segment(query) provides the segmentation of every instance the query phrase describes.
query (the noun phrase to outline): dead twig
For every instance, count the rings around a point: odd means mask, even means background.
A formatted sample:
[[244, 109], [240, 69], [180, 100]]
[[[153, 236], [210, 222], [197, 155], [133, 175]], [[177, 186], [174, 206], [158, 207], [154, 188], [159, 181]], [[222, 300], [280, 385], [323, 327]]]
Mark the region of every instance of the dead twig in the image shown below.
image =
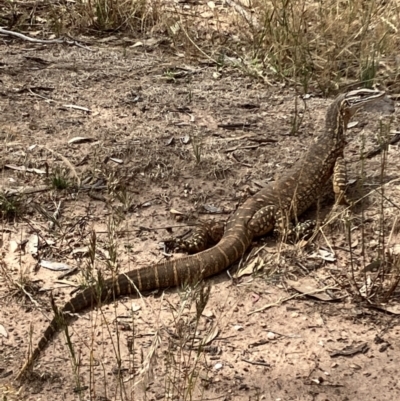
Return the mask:
[[95, 50], [88, 48], [90, 47], [85, 46], [74, 40], [69, 40], [64, 38], [47, 40], [43, 39], [40, 39], [32, 38], [23, 34], [17, 32], [6, 30], [2, 28], [0, 28], [0, 34], [1, 34], [18, 37], [19, 38], [28, 41], [32, 43], [45, 44], [63, 44], [74, 45], [87, 50], [89, 51], [93, 51]]
[[287, 301], [296, 298], [300, 297], [314, 294], [326, 291], [327, 290], [333, 289], [337, 289], [337, 287], [334, 287], [328, 286], [323, 288], [314, 290], [306, 293], [297, 293], [291, 296], [289, 296], [285, 298], [281, 297], [275, 302], [262, 306], [262, 307], [252, 311], [248, 312], [247, 315], [252, 315], [252, 314], [260, 312], [275, 306], [278, 306]]
[[383, 143], [378, 147], [369, 151], [364, 157], [368, 159], [370, 159], [381, 153], [385, 150], [387, 150], [388, 145], [392, 145], [395, 144], [400, 141], [400, 132], [395, 134], [390, 140]]
[[54, 155], [58, 156], [69, 168], [71, 172], [75, 177], [77, 182], [77, 186], [80, 187], [81, 183], [81, 181], [74, 167], [67, 158], [58, 152], [55, 151], [51, 149], [46, 146], [42, 145], [39, 145], [37, 146], [48, 151]]
[[265, 362], [257, 361], [251, 361], [247, 359], [242, 358], [241, 360], [244, 362], [254, 365], [258, 365], [263, 366], [270, 367], [270, 364]]
[[24, 286], [17, 282], [13, 283], [27, 296], [36, 307], [39, 307], [39, 305], [37, 301], [35, 301], [35, 300], [30, 293], [25, 290]]
[[44, 185], [36, 187], [18, 188], [10, 188], [4, 189], [4, 193], [7, 195], [27, 195], [41, 192], [45, 192], [52, 189], [51, 188], [51, 187], [47, 185]]

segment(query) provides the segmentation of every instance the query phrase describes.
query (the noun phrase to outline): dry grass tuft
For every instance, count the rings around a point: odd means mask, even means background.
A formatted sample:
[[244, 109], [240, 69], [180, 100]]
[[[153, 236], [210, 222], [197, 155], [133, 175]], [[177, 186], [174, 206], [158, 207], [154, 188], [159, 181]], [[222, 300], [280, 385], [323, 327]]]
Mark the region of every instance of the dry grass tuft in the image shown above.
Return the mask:
[[87, 1], [78, 1], [76, 9], [74, 10], [75, 16], [76, 26], [82, 29], [94, 29], [100, 31], [130, 31], [136, 33], [145, 31], [159, 23], [162, 6], [159, 0], [150, 2], [146, 0], [89, 0]]
[[368, 88], [376, 83], [381, 75], [390, 75], [394, 83], [397, 75], [396, 54], [399, 44], [400, 10], [396, 0], [378, 1], [350, 0], [346, 2], [335, 0], [322, 1], [302, 0], [280, 0], [228, 1], [217, 6], [213, 1], [206, 4], [180, 3], [176, 4], [169, 1], [127, 0], [77, 0], [76, 2], [56, 3], [39, 2], [22, 4], [7, 3], [0, 10], [0, 24], [10, 29], [27, 30], [31, 27], [41, 25], [59, 35], [86, 33], [114, 34], [121, 33], [129, 36], [147, 38], [161, 35], [170, 39], [176, 51], [187, 57], [202, 58], [221, 66], [233, 64], [267, 81], [273, 78], [293, 83], [306, 92], [317, 89], [326, 94], [358, 81]]
[[374, 80], [382, 57], [394, 56], [398, 41], [399, 12], [397, 2], [390, 1], [383, 4], [379, 1], [352, 0], [347, 2], [332, 0], [322, 2], [306, 0], [280, 0], [264, 1], [260, 0], [255, 3], [261, 15], [258, 27], [249, 22], [249, 30], [243, 31], [253, 45], [253, 57], [258, 59], [264, 67], [281, 77], [303, 86], [304, 92], [308, 90], [310, 82], [314, 81], [322, 91], [337, 89], [339, 84], [357, 81], [364, 82], [365, 86], [370, 87]]

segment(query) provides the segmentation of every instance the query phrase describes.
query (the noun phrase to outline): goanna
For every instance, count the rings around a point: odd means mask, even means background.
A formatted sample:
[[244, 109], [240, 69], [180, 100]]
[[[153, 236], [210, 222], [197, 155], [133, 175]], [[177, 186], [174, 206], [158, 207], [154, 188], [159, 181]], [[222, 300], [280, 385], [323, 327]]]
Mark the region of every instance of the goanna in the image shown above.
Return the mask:
[[333, 174], [337, 161], [342, 159], [345, 145], [345, 132], [349, 121], [356, 111], [365, 105], [378, 101], [385, 96], [384, 91], [361, 89], [339, 95], [329, 107], [326, 114], [325, 129], [313, 142], [304, 156], [289, 170], [276, 180], [245, 201], [228, 220], [222, 237], [217, 244], [196, 254], [133, 270], [103, 281], [100, 286], [91, 286], [74, 296], [51, 321], [41, 338], [16, 378], [21, 378], [38, 357], [68, 318], [68, 313], [75, 313], [102, 303], [111, 301], [123, 295], [135, 294], [139, 291], [144, 291], [175, 286], [212, 276], [224, 270], [241, 258], [255, 237], [265, 235], [277, 226], [282, 227], [308, 209], [321, 195], [322, 188]]

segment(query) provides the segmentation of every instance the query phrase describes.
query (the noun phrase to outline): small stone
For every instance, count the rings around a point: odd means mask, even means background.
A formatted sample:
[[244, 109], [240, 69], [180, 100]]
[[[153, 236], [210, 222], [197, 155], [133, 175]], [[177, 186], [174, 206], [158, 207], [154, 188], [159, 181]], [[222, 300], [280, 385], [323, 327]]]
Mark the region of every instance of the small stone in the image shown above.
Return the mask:
[[276, 334], [272, 332], [268, 332], [267, 334], [267, 338], [270, 340], [272, 340], [276, 339]]
[[223, 365], [223, 364], [219, 362], [220, 363], [217, 363], [214, 365], [214, 369], [217, 370], [218, 370], [222, 369]]

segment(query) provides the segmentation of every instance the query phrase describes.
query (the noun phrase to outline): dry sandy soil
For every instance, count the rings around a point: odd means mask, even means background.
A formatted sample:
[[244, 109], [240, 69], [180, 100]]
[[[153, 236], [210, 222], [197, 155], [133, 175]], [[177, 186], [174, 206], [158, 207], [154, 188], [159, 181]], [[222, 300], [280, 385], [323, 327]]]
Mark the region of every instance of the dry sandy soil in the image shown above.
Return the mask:
[[[400, 204], [399, 147], [390, 145], [383, 170], [381, 155], [360, 162], [360, 152], [377, 148], [381, 129], [391, 118], [391, 130], [399, 130], [399, 112], [381, 120], [379, 114], [361, 113], [353, 120], [359, 123], [349, 130], [348, 158], [350, 179], [357, 180], [349, 192], [362, 201], [306, 246], [278, 244], [272, 237], [256, 241], [250, 254], [241, 263], [241, 268], [250, 266], [250, 274], [235, 278], [236, 266], [208, 281], [212, 292], [202, 315], [196, 320], [195, 302], [200, 296], [189, 289], [157, 291], [140, 298], [126, 298], [81, 314], [69, 327], [76, 363], [71, 356], [64, 332], [57, 336], [41, 356], [28, 378], [23, 383], [13, 380], [26, 357], [30, 342], [35, 345], [53, 314], [49, 293], [61, 307], [78, 287], [88, 282], [89, 269], [100, 269], [108, 276], [111, 268], [127, 271], [172, 257], [159, 245], [162, 240], [190, 229], [185, 219], [225, 219], [244, 199], [291, 166], [302, 155], [315, 135], [324, 128], [324, 113], [331, 100], [312, 95], [305, 104], [298, 98], [300, 124], [297, 133], [291, 134], [295, 114], [296, 92], [279, 84], [268, 85], [228, 67], [220, 70], [206, 63], [186, 64], [168, 49], [103, 46], [92, 52], [75, 47], [34, 45], [15, 41], [2, 49], [0, 84], [1, 192], [23, 193], [24, 206], [21, 215], [12, 220], [3, 219], [0, 288], [0, 392], [5, 400], [162, 400], [400, 400], [400, 324], [397, 305], [400, 293], [395, 289], [386, 311], [367, 307], [358, 294], [389, 290], [381, 282], [393, 283], [393, 273], [360, 272], [378, 257], [384, 240], [386, 258], [398, 252], [399, 224], [397, 217]], [[82, 183], [60, 191], [50, 186], [53, 175], [65, 175], [70, 183]], [[68, 273], [50, 270], [37, 263], [43, 261], [62, 262], [75, 269]], [[297, 283], [305, 292], [325, 288], [326, 301], [303, 295], [291, 287]], [[327, 195], [319, 210], [323, 216], [333, 208], [332, 196]], [[202, 338], [206, 345], [199, 352], [197, 344]], [[91, 263], [87, 249], [94, 249]], [[317, 207], [309, 213], [315, 217]]]

